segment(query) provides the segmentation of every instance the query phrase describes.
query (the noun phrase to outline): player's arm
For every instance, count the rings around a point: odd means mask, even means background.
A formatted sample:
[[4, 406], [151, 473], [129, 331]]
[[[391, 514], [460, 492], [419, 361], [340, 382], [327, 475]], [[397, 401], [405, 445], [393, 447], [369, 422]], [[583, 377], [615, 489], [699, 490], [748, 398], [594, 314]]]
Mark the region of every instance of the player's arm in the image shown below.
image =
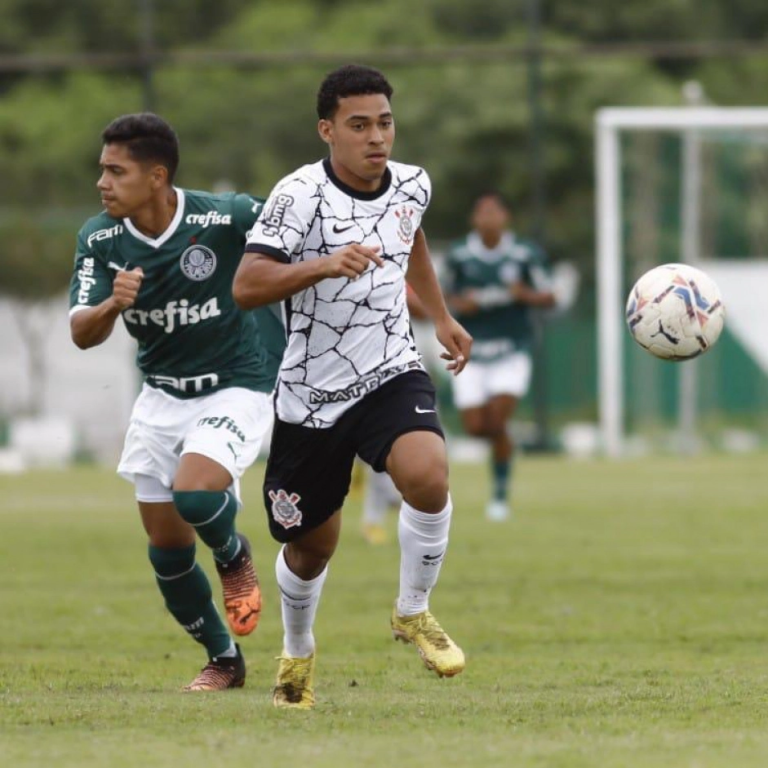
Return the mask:
[[407, 271], [406, 279], [420, 299], [426, 313], [434, 321], [437, 338], [446, 350], [440, 357], [449, 361], [447, 368], [457, 374], [461, 372], [469, 359], [472, 341], [472, 337], [449, 313], [431, 258], [423, 230], [419, 228], [416, 233]]
[[384, 263], [378, 253], [379, 249], [355, 244], [348, 245], [333, 253], [314, 259], [292, 263], [290, 256], [301, 248], [309, 226], [315, 215], [318, 202], [317, 196], [313, 195], [305, 179], [292, 176], [281, 181], [272, 192], [247, 238], [245, 252], [234, 278], [232, 291], [235, 302], [241, 309], [250, 309], [281, 301], [325, 279], [345, 277], [353, 280], [373, 264], [380, 266]]
[[461, 315], [472, 315], [478, 313], [480, 306], [471, 290], [460, 291], [457, 287], [460, 272], [459, 265], [453, 256], [453, 252], [450, 248], [447, 254], [443, 279], [443, 290], [446, 303], [451, 311]]
[[544, 255], [535, 250], [530, 262], [526, 264], [523, 280], [517, 281], [510, 286], [509, 291], [514, 301], [525, 304], [531, 307], [544, 308], [550, 308], [556, 305], [556, 295], [551, 289], [551, 284], [543, 265]]
[[469, 290], [458, 293], [450, 293], [446, 295], [446, 300], [449, 307], [454, 311], [463, 315], [471, 315], [477, 313], [480, 308], [480, 304], [474, 291]]
[[553, 307], [556, 302], [555, 296], [553, 292], [548, 290], [539, 290], [529, 285], [522, 281], [518, 281], [510, 286], [510, 291], [513, 301], [525, 304], [532, 307], [547, 308]]
[[406, 275], [406, 281], [413, 289], [418, 297], [427, 316], [436, 322], [440, 319], [450, 315], [433, 265], [423, 230], [419, 228], [416, 232]]
[[139, 291], [143, 277], [142, 269], [138, 268], [130, 271], [120, 270], [113, 281], [112, 295], [94, 306], [75, 306], [70, 316], [70, 329], [73, 342], [82, 350], [102, 344], [111, 334], [116, 320], [123, 310], [133, 306]]
[[344, 277], [355, 280], [372, 264], [382, 267], [383, 261], [378, 254], [379, 248], [355, 244], [346, 246], [330, 255], [298, 263], [286, 263], [277, 255], [260, 252], [246, 252], [236, 272], [233, 284], [233, 296], [236, 304], [242, 309], [249, 309], [281, 301], [325, 279]]
[[284, 263], [274, 256], [258, 252], [245, 252], [234, 277], [232, 290], [235, 303], [242, 309], [252, 309], [283, 300], [302, 290], [315, 284], [324, 278], [320, 259], [296, 264]]
[[410, 285], [406, 283], [406, 299], [410, 317], [419, 320], [427, 319], [428, 315], [422, 301], [421, 300]]
[[522, 279], [505, 286], [495, 285], [490, 285], [480, 288], [473, 288], [457, 294], [450, 294], [447, 298], [450, 307], [461, 314], [474, 314], [483, 309], [488, 309], [518, 303], [532, 307], [547, 308], [554, 306], [556, 302], [555, 296], [550, 290], [537, 287]]
[[111, 335], [116, 320], [120, 313], [120, 310], [111, 297], [98, 305], [80, 310], [70, 316], [70, 325], [71, 337], [76, 346], [81, 349], [87, 349], [101, 344]]

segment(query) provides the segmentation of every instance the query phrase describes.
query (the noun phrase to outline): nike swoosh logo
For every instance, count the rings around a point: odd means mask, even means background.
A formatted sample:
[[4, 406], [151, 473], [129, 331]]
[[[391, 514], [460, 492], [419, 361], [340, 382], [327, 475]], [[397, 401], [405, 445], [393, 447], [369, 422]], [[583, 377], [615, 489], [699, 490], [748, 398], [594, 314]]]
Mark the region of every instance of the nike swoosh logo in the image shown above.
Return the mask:
[[128, 267], [126, 266], [128, 265], [121, 266], [113, 261], [109, 261], [111, 262], [108, 262], [108, 267], [114, 269], [118, 271], [126, 271]]
[[340, 227], [336, 224], [334, 224], [332, 228], [333, 232], [337, 234], [344, 232], [354, 227], [356, 225], [352, 224], [344, 227]]
[[444, 551], [436, 555], [432, 556], [424, 554], [422, 559], [430, 561], [436, 560], [444, 556], [445, 552]]
[[416, 405], [415, 410], [416, 414], [436, 413], [436, 410], [432, 409], [423, 409]]

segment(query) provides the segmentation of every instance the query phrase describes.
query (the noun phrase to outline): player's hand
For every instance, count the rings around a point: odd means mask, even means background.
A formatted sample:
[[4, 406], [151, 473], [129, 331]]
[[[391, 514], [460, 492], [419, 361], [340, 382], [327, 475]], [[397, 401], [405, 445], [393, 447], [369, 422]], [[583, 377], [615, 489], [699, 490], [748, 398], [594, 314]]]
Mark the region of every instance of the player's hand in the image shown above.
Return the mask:
[[358, 244], [352, 244], [342, 248], [331, 255], [324, 258], [325, 276], [330, 278], [345, 277], [354, 280], [364, 273], [371, 263], [382, 267], [385, 261], [379, 256], [380, 246], [369, 247]]
[[576, 301], [579, 293], [580, 276], [578, 270], [570, 262], [560, 262], [552, 269], [551, 284], [551, 289], [554, 299], [554, 305], [558, 311], [563, 312], [572, 308]]
[[535, 293], [533, 290], [522, 281], [518, 281], [511, 284], [509, 290], [511, 296], [514, 302], [523, 303], [530, 303], [531, 295]]
[[129, 308], [134, 305], [143, 280], [144, 274], [141, 268], [138, 267], [131, 270], [126, 270], [122, 269], [116, 273], [113, 283], [113, 289], [112, 298], [116, 305], [122, 310]]
[[480, 305], [473, 292], [469, 290], [451, 297], [450, 302], [450, 307], [455, 311], [461, 314], [470, 315], [475, 314], [480, 310]]
[[463, 370], [470, 357], [472, 342], [472, 336], [452, 317], [448, 314], [444, 319], [435, 323], [437, 338], [445, 349], [440, 358], [449, 361], [445, 368], [457, 376]]

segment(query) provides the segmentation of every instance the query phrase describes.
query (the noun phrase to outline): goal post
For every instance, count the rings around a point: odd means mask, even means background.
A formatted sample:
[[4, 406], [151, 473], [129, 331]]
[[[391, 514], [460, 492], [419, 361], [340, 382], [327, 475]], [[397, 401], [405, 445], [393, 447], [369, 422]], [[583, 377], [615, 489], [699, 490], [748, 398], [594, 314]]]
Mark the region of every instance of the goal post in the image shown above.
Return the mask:
[[[625, 345], [628, 338], [624, 318], [624, 304], [626, 289], [624, 229], [626, 225], [623, 202], [622, 138], [629, 133], [650, 132], [671, 132], [681, 137], [680, 166], [680, 239], [676, 257], [664, 261], [700, 262], [702, 256], [699, 243], [700, 221], [701, 174], [698, 138], [707, 132], [730, 131], [741, 134], [750, 133], [768, 137], [768, 108], [681, 107], [677, 108], [603, 108], [596, 113], [595, 163], [596, 167], [596, 220], [597, 250], [596, 257], [599, 426], [603, 453], [612, 458], [625, 454], [626, 385], [624, 363]], [[683, 429], [692, 429], [695, 417], [693, 398], [683, 394], [678, 399], [680, 423]], [[680, 365], [680, 393], [691, 391], [692, 383], [691, 362]], [[716, 258], [718, 253], [707, 253], [706, 258]]]

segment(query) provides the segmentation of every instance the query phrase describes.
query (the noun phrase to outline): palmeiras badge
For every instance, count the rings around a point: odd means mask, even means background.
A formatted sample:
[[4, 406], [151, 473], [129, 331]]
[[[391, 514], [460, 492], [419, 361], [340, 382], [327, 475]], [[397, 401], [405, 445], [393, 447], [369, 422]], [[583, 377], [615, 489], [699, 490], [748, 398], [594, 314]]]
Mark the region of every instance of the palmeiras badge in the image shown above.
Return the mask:
[[295, 493], [288, 494], [285, 490], [280, 489], [276, 492], [271, 490], [267, 493], [272, 502], [271, 510], [273, 518], [286, 529], [301, 525], [303, 515], [296, 505], [300, 500], [301, 497]]
[[217, 259], [215, 254], [210, 248], [198, 244], [194, 244], [186, 249], [182, 254], [180, 260], [180, 266], [181, 270], [185, 276], [194, 281], [202, 281], [208, 279], [216, 269]]
[[396, 210], [394, 215], [399, 219], [398, 236], [406, 245], [412, 243], [414, 228], [412, 218], [414, 211], [406, 206], [403, 206], [401, 210]]

